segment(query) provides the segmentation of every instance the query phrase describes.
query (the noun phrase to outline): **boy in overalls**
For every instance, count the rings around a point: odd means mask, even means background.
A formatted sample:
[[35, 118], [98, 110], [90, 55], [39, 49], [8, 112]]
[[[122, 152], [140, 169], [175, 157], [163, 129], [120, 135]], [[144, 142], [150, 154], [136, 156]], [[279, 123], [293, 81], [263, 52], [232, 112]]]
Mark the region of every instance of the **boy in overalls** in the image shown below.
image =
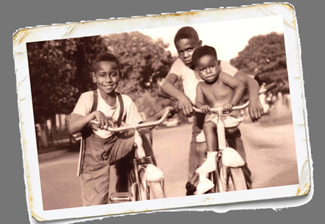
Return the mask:
[[[97, 56], [93, 63], [93, 68], [92, 76], [93, 80], [97, 85], [97, 90], [83, 93], [80, 97], [71, 115], [71, 120], [69, 126], [69, 130], [70, 134], [81, 132], [83, 137], [84, 151], [82, 166], [81, 182], [83, 206], [107, 204], [109, 199], [109, 186], [110, 176], [109, 169], [112, 164], [115, 164], [117, 177], [117, 182], [116, 189], [118, 192], [127, 191], [127, 183], [126, 172], [132, 168], [132, 158], [134, 154], [134, 136], [132, 132], [111, 133], [104, 128], [109, 127], [118, 127], [123, 122], [127, 124], [135, 124], [143, 122], [136, 106], [130, 97], [119, 93], [115, 91], [118, 85], [120, 72], [118, 59], [113, 55], [109, 53], [104, 53]], [[96, 119], [98, 125], [89, 127], [89, 121]], [[147, 156], [151, 153], [146, 150]]]

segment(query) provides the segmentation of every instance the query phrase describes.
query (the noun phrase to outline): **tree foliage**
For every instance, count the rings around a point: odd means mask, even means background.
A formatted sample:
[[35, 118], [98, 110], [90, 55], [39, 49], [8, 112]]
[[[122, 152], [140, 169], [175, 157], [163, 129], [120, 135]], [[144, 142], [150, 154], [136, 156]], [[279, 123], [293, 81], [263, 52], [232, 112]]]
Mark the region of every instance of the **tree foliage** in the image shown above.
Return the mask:
[[138, 32], [133, 32], [131, 33], [112, 34], [103, 36], [104, 44], [108, 50], [118, 57], [120, 62], [122, 74], [118, 88], [121, 92], [126, 93], [134, 100], [147, 90], [153, 88], [158, 76], [165, 77], [173, 61], [170, 52], [165, 50], [169, 46], [159, 39], [155, 42], [151, 37]]
[[62, 113], [66, 114], [71, 112], [81, 92], [86, 91], [92, 87], [91, 78], [89, 74], [90, 70], [89, 64], [94, 57], [100, 46], [100, 41], [98, 37], [85, 38], [58, 40], [28, 43], [27, 48], [29, 68], [31, 84], [34, 112], [34, 116], [37, 123], [53, 116], [58, 113]]
[[233, 66], [247, 74], [254, 75], [256, 80], [261, 84], [264, 83], [268, 84], [272, 82], [278, 83], [278, 89], [276, 90], [284, 93], [288, 93], [289, 89], [285, 49], [284, 38], [284, 34], [278, 34], [274, 32], [266, 35], [260, 35], [253, 37], [249, 40], [248, 44], [242, 51], [238, 53], [238, 56], [234, 58], [230, 61]]
[[[129, 95], [136, 103], [140, 111], [145, 111], [147, 115], [151, 115], [156, 112], [164, 106], [168, 104], [167, 100], [158, 99], [157, 92], [157, 78], [166, 76], [173, 61], [170, 52], [165, 50], [168, 46], [161, 40], [155, 41], [150, 37], [138, 32], [125, 33], [69, 39], [27, 43], [27, 50], [34, 111], [35, 122], [41, 122], [52, 117], [58, 113], [70, 114], [74, 107], [81, 93], [96, 88], [91, 77], [91, 63], [99, 53], [107, 51], [116, 55], [120, 62], [122, 72], [118, 89], [121, 93]], [[151, 100], [155, 103], [148, 104]]]

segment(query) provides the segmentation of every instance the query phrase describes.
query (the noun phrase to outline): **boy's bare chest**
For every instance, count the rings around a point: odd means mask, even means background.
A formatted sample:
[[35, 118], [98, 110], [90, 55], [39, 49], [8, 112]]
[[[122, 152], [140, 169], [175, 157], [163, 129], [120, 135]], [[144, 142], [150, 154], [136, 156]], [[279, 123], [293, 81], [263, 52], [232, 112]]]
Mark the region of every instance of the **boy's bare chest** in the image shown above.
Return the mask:
[[204, 85], [202, 89], [204, 95], [209, 104], [212, 104], [216, 106], [216, 104], [229, 102], [230, 98], [232, 97], [233, 91], [230, 87], [224, 84], [220, 83], [215, 83], [212, 85]]

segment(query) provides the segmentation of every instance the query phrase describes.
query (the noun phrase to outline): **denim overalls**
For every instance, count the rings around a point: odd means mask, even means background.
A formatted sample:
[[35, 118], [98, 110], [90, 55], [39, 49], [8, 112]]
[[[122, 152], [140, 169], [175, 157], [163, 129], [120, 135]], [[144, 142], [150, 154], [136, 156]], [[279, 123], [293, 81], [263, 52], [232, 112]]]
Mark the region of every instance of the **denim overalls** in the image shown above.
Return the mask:
[[[117, 191], [126, 191], [127, 183], [127, 172], [132, 169], [132, 158], [134, 158], [134, 138], [132, 132], [127, 132], [115, 133], [110, 137], [106, 139], [101, 138], [88, 128], [85, 128], [82, 132], [83, 139], [82, 142], [83, 146], [81, 161], [81, 182], [83, 205], [84, 206], [106, 204], [108, 203], [109, 195], [110, 167], [112, 164], [116, 164], [117, 184]], [[118, 127], [121, 123], [124, 110], [124, 106], [121, 94], [116, 93], [120, 104], [120, 112], [118, 120]], [[91, 112], [97, 110], [98, 98], [97, 91], [94, 91], [94, 100]]]

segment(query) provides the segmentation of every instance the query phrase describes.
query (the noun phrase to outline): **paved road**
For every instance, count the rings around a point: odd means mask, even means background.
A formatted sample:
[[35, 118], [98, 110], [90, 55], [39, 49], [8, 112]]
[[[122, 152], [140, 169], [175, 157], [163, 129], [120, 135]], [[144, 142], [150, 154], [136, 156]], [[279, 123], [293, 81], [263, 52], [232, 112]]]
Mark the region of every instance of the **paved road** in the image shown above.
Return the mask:
[[[246, 123], [241, 125], [242, 135], [247, 153], [248, 164], [253, 174], [253, 187], [255, 188], [294, 184], [298, 182], [295, 148], [293, 137], [293, 129], [292, 125], [285, 125], [270, 127], [264, 127], [257, 124]], [[166, 197], [170, 197], [185, 196], [185, 190], [184, 185], [187, 179], [188, 154], [191, 129], [191, 125], [184, 125], [179, 127], [163, 129], [158, 129], [153, 131], [155, 154], [159, 167], [163, 172], [165, 176]], [[76, 176], [78, 156], [78, 152], [71, 152], [56, 158], [44, 161], [40, 163], [40, 171], [44, 210], [78, 207], [82, 205], [80, 197], [81, 193], [78, 176]]]
[[259, 188], [281, 186], [285, 185], [298, 184], [298, 177], [295, 145], [294, 138], [294, 132], [293, 125], [289, 124], [278, 126], [274, 126], [264, 127], [257, 123], [255, 124], [244, 124], [241, 125], [242, 137], [247, 157], [247, 162], [252, 174], [253, 188]]

